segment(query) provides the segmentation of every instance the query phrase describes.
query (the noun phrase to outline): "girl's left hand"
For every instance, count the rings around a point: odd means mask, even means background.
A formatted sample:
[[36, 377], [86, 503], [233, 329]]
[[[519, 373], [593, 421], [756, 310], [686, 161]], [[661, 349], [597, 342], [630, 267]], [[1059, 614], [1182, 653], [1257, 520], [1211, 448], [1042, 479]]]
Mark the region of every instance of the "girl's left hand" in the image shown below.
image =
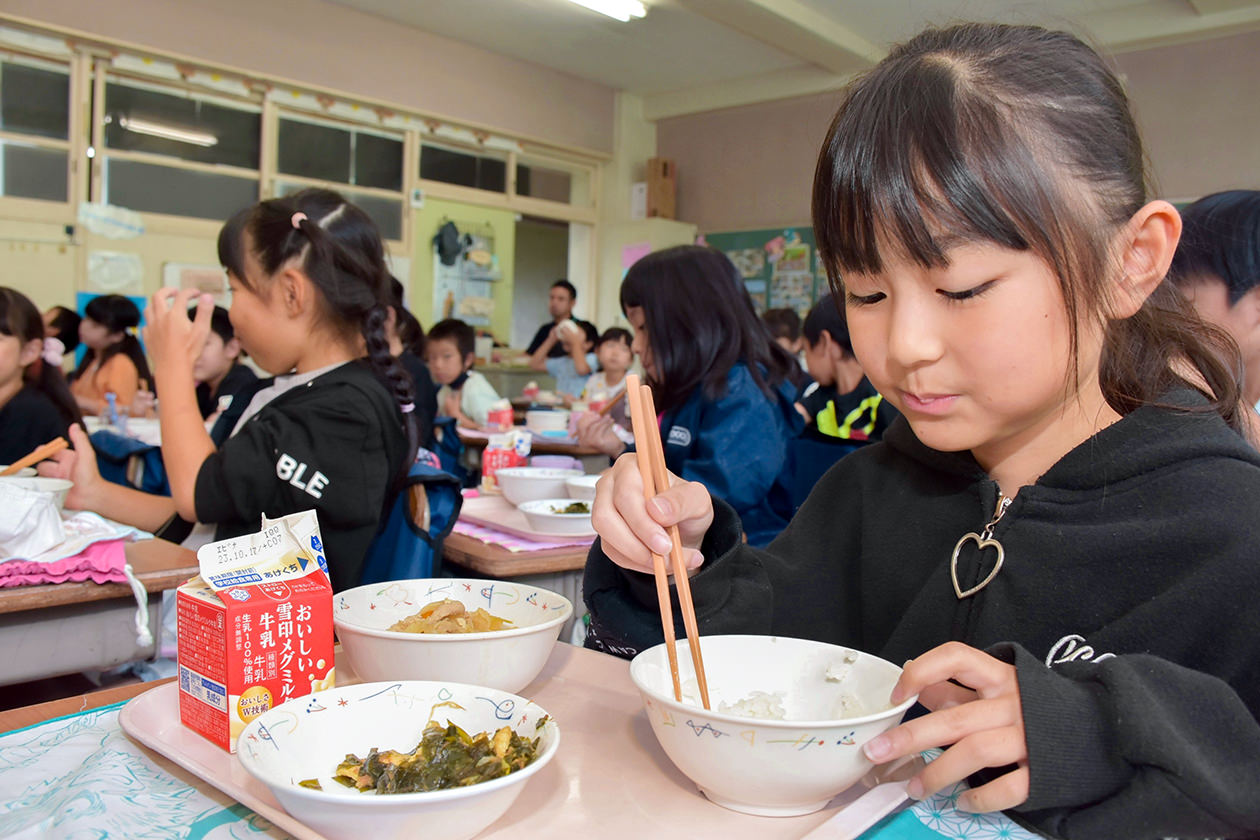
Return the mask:
[[890, 699], [895, 704], [918, 693], [920, 703], [932, 712], [896, 727], [869, 741], [863, 749], [869, 759], [878, 764], [935, 747], [952, 745], [909, 782], [908, 793], [919, 800], [982, 769], [1016, 765], [1016, 769], [982, 786], [964, 792], [957, 800], [957, 810], [980, 813], [1012, 808], [1027, 800], [1029, 793], [1028, 754], [1015, 667], [959, 642], [948, 642], [907, 663]]
[[[160, 290], [152, 297], [145, 311], [144, 337], [148, 351], [154, 358], [156, 368], [191, 372], [194, 364], [204, 347], [209, 332], [214, 303], [212, 296], [190, 289], [178, 290], [168, 287]], [[195, 297], [197, 305], [195, 320], [189, 320], [187, 313], [190, 303]]]

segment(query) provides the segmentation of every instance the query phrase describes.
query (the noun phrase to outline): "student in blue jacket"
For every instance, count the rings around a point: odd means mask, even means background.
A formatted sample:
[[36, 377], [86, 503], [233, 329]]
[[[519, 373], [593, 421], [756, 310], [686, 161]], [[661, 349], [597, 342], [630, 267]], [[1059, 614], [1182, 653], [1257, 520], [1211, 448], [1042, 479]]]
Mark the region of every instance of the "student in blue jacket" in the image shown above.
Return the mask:
[[[678, 476], [701, 483], [739, 512], [749, 543], [758, 546], [768, 543], [786, 524], [792, 513], [790, 493], [792, 474], [789, 444], [804, 426], [793, 406], [803, 375], [794, 357], [775, 343], [759, 317], [736, 269], [721, 252], [701, 246], [679, 246], [652, 253], [634, 264], [624, 279], [620, 294], [622, 310], [635, 332], [633, 348], [641, 361], [657, 407], [667, 467]], [[628, 448], [613, 432], [611, 421], [586, 414], [579, 422], [579, 440], [616, 457]]]

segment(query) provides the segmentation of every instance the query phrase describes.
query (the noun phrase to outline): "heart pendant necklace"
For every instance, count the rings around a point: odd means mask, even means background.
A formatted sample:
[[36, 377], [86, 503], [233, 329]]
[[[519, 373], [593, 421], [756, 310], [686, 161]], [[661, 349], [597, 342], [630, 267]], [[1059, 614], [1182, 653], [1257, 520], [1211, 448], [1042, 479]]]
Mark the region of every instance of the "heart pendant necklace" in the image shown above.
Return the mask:
[[[961, 600], [975, 594], [983, 589], [996, 577], [1004, 562], [1004, 550], [1000, 542], [992, 538], [993, 530], [1012, 502], [1012, 498], [1000, 494], [993, 517], [979, 535], [973, 531], [963, 535], [956, 544], [951, 557], [951, 579], [957, 598]], [[993, 568], [986, 577], [973, 587], [964, 591], [960, 587], [958, 576], [958, 558], [961, 550], [968, 541], [974, 541], [979, 551], [992, 547], [997, 551], [996, 561]]]

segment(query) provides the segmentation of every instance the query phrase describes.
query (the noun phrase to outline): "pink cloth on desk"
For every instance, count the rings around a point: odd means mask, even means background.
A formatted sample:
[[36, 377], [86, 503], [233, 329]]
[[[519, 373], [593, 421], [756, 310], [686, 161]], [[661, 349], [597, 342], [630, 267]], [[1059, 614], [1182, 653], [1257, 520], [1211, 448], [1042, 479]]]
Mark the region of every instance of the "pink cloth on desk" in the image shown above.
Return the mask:
[[585, 546], [590, 544], [590, 538], [584, 539], [554, 542], [548, 541], [535, 541], [462, 520], [457, 520], [453, 530], [457, 533], [471, 537], [485, 543], [499, 546], [511, 552], [526, 552], [570, 546]]
[[47, 563], [24, 560], [13, 560], [0, 562], [0, 588], [30, 585], [91, 581], [98, 584], [127, 582], [124, 570], [126, 563], [124, 538], [94, 542], [79, 554]]

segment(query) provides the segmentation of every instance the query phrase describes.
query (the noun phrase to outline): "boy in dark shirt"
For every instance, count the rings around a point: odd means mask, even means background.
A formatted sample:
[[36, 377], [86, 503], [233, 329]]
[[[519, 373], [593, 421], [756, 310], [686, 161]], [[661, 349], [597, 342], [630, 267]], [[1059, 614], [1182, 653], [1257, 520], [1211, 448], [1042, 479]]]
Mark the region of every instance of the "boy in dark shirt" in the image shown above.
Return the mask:
[[854, 354], [842, 306], [829, 294], [820, 299], [807, 316], [802, 331], [806, 346], [805, 357], [810, 375], [816, 381], [805, 389], [796, 406], [808, 420], [804, 437], [831, 443], [846, 443], [878, 440], [899, 413], [871, 386]]

